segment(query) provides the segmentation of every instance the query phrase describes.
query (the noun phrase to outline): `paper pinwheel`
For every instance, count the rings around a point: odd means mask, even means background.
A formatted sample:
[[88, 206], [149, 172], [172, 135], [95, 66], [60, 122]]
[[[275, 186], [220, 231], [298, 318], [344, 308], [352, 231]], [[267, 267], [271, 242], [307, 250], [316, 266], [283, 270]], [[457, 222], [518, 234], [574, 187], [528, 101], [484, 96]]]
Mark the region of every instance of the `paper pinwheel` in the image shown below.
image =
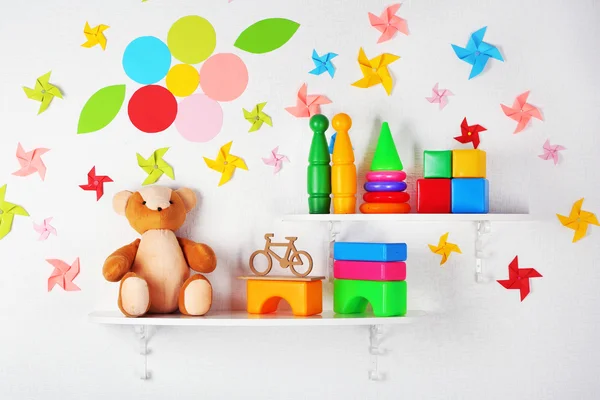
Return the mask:
[[262, 111], [267, 103], [263, 102], [258, 104], [250, 111], [243, 109], [244, 118], [252, 124], [248, 132], [256, 131], [261, 128], [264, 123], [272, 127], [273, 126], [271, 117]]
[[320, 113], [320, 105], [328, 104], [332, 103], [325, 95], [307, 95], [307, 84], [303, 84], [298, 92], [297, 97], [296, 106], [284, 108], [286, 111], [298, 118], [310, 117]]
[[138, 164], [148, 175], [142, 184], [143, 186], [154, 183], [164, 174], [175, 180], [173, 168], [162, 158], [169, 149], [170, 148], [166, 147], [165, 148], [161, 148], [153, 152], [151, 156], [146, 159], [138, 153], [136, 153]]
[[230, 154], [230, 149], [232, 145], [232, 141], [229, 142], [221, 147], [215, 161], [204, 157], [204, 159], [208, 167], [222, 174], [218, 187], [228, 182], [232, 177], [236, 168], [240, 168], [248, 171], [248, 169], [244, 160], [237, 156]]
[[333, 133], [331, 137], [330, 136], [330, 140], [328, 148], [330, 154], [333, 154], [333, 150], [334, 148], [337, 135], [337, 133]]
[[88, 174], [88, 183], [84, 185], [78, 185], [84, 190], [91, 191], [95, 191], [97, 196], [97, 202], [103, 195], [104, 191], [103, 184], [109, 182], [114, 182], [109, 176], [96, 175], [95, 168], [94, 165]]
[[15, 215], [29, 216], [26, 210], [22, 207], [5, 201], [5, 197], [7, 185], [3, 185], [5, 186], [0, 187], [0, 239], [4, 238], [11, 230], [13, 221]]
[[461, 136], [454, 137], [454, 139], [461, 143], [465, 144], [471, 142], [476, 150], [480, 143], [479, 133], [488, 130], [482, 126], [477, 124], [469, 127], [465, 116], [461, 124]]
[[37, 148], [29, 152], [25, 152], [21, 144], [19, 142], [16, 153], [17, 159], [22, 168], [17, 171], [12, 173], [13, 175], [20, 176], [27, 176], [37, 172], [42, 180], [44, 180], [46, 172], [46, 167], [41, 158], [42, 155], [49, 151], [49, 149], [43, 148]]
[[56, 97], [62, 99], [62, 94], [59, 89], [55, 86], [49, 83], [51, 72], [48, 73], [39, 77], [36, 81], [34, 89], [23, 87], [24, 92], [28, 98], [42, 103], [39, 108], [38, 115], [45, 111], [49, 106], [53, 98]]
[[525, 299], [530, 292], [530, 278], [538, 278], [543, 276], [533, 268], [524, 268], [522, 269], [518, 267], [518, 256], [515, 257], [508, 267], [509, 273], [509, 278], [506, 280], [497, 280], [497, 282], [507, 289], [511, 289], [520, 290], [521, 302]]
[[489, 43], [483, 42], [483, 38], [485, 34], [487, 27], [483, 27], [471, 35], [466, 48], [463, 48], [452, 44], [452, 47], [457, 56], [462, 60], [472, 65], [472, 67], [469, 79], [473, 78], [480, 74], [484, 69], [489, 59], [492, 58], [496, 59], [500, 61], [505, 61], [497, 48]]
[[271, 151], [271, 156], [268, 158], [262, 158], [263, 162], [267, 165], [272, 166], [274, 166], [274, 174], [278, 173], [282, 167], [284, 161], [286, 162], [290, 162], [287, 156], [280, 154], [278, 154], [278, 146]]
[[446, 89], [438, 89], [438, 83], [436, 83], [432, 90], [432, 97], [426, 97], [426, 100], [432, 103], [439, 103], [439, 109], [441, 110], [447, 105], [448, 101], [447, 96], [453, 96], [453, 94], [450, 90]]
[[511, 107], [501, 104], [501, 107], [505, 115], [518, 122], [517, 126], [514, 132], [515, 134], [521, 132], [527, 125], [532, 117], [542, 120], [544, 120], [538, 108], [526, 102], [530, 92], [526, 91], [518, 96]]
[[81, 45], [82, 47], [89, 48], [93, 47], [99, 44], [104, 51], [105, 51], [107, 42], [106, 38], [103, 32], [110, 27], [109, 26], [101, 24], [93, 28], [92, 29], [87, 21], [84, 30], [84, 34], [87, 40], [86, 42]]
[[449, 233], [446, 233], [440, 237], [439, 242], [437, 246], [433, 245], [428, 245], [430, 250], [434, 253], [442, 256], [440, 264], [441, 265], [445, 264], [449, 257], [452, 252], [462, 253], [458, 245], [446, 241], [447, 240]]
[[543, 149], [544, 153], [542, 155], [538, 155], [538, 157], [544, 160], [548, 160], [552, 159], [553, 160], [555, 165], [557, 165], [559, 160], [559, 156], [558, 152], [567, 149], [563, 146], [559, 145], [551, 145], [548, 139], [543, 145]]
[[52, 234], [56, 236], [57, 236], [57, 232], [55, 228], [50, 224], [50, 221], [54, 218], [47, 218], [39, 225], [34, 222], [33, 226], [35, 231], [40, 234], [38, 240], [42, 241], [48, 239], [49, 235]]
[[338, 54], [329, 52], [321, 56], [319, 56], [317, 52], [313, 48], [312, 59], [316, 67], [308, 73], [315, 75], [320, 75], [324, 73], [324, 72], [328, 72], [331, 78], [333, 78], [335, 73], [335, 68], [331, 61]]
[[368, 88], [380, 84], [383, 86], [387, 94], [391, 95], [393, 85], [393, 81], [388, 69], [388, 65], [399, 59], [401, 57], [388, 53], [384, 53], [370, 60], [367, 57], [363, 49], [361, 47], [359, 51], [358, 61], [361, 71], [363, 74], [363, 78], [353, 83], [352, 86], [363, 88]]
[[47, 259], [46, 261], [52, 265], [54, 269], [51, 275], [48, 279], [48, 291], [49, 293], [56, 284], [66, 291], [77, 291], [81, 290], [78, 286], [73, 283], [73, 281], [78, 275], [80, 271], [80, 262], [78, 257], [71, 266], [61, 260], [55, 259]]
[[401, 6], [401, 4], [394, 4], [387, 7], [379, 17], [371, 13], [368, 13], [370, 24], [375, 28], [382, 33], [377, 43], [381, 43], [390, 40], [397, 32], [401, 32], [407, 35], [409, 34], [406, 20], [395, 15]]
[[594, 213], [582, 210], [582, 205], [585, 198], [581, 198], [573, 204], [569, 217], [558, 214], [556, 214], [561, 224], [566, 227], [575, 231], [574, 236], [572, 241], [573, 243], [581, 239], [586, 235], [587, 229], [589, 224], [599, 226], [599, 222]]

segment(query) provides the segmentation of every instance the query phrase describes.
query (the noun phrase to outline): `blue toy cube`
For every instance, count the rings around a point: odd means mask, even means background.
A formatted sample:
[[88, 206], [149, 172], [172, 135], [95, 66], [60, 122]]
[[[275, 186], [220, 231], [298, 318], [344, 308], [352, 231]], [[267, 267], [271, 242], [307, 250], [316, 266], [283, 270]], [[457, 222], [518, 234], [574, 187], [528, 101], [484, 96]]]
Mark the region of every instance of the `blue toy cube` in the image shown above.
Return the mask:
[[452, 180], [452, 188], [451, 192], [452, 200], [451, 205], [452, 213], [489, 213], [489, 184], [487, 179], [479, 178], [456, 178]]
[[334, 259], [348, 261], [372, 261], [387, 262], [406, 261], [407, 257], [407, 245], [404, 243], [382, 243], [360, 242], [334, 242]]

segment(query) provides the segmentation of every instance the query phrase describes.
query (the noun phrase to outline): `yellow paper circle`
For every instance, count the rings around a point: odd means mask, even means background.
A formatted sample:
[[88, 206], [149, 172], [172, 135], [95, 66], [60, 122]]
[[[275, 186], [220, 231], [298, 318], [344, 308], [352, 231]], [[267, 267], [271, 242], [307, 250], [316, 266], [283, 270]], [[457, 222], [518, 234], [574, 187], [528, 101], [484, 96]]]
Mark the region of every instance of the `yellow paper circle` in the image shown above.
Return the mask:
[[180, 97], [185, 97], [190, 95], [195, 92], [199, 84], [199, 73], [193, 66], [186, 64], [179, 64], [172, 67], [169, 71], [166, 77], [166, 85], [168, 90], [174, 95]]
[[184, 63], [191, 64], [196, 64], [201, 62], [208, 58], [213, 52], [216, 46], [216, 33], [209, 21], [199, 16], [192, 15], [181, 18], [173, 24], [169, 31], [167, 39], [167, 44], [173, 56], [177, 59]]

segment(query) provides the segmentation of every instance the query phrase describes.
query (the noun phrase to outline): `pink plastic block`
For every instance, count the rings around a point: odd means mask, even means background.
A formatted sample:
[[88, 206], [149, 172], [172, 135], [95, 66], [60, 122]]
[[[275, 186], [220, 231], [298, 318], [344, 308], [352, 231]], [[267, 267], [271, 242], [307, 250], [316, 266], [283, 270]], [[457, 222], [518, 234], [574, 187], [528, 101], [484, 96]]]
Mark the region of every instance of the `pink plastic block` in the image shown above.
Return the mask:
[[358, 261], [350, 261], [334, 260], [334, 278], [340, 279], [359, 280], [384, 281], [402, 281], [406, 279], [406, 262], [380, 262]]

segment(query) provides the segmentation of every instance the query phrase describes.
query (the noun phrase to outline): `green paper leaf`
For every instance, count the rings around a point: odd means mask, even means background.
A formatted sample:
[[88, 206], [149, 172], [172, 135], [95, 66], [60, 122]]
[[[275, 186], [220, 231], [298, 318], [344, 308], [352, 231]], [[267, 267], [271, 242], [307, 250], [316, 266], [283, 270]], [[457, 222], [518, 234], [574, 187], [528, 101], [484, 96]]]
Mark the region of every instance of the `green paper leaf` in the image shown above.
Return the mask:
[[126, 85], [114, 85], [105, 87], [99, 90], [90, 97], [80, 113], [77, 132], [79, 134], [83, 134], [97, 131], [107, 126], [116, 116], [122, 107], [125, 97]]
[[270, 52], [282, 46], [290, 40], [300, 26], [297, 22], [282, 18], [271, 18], [259, 21], [250, 26], [243, 31], [236, 40], [233, 46], [250, 53], [261, 54]]

